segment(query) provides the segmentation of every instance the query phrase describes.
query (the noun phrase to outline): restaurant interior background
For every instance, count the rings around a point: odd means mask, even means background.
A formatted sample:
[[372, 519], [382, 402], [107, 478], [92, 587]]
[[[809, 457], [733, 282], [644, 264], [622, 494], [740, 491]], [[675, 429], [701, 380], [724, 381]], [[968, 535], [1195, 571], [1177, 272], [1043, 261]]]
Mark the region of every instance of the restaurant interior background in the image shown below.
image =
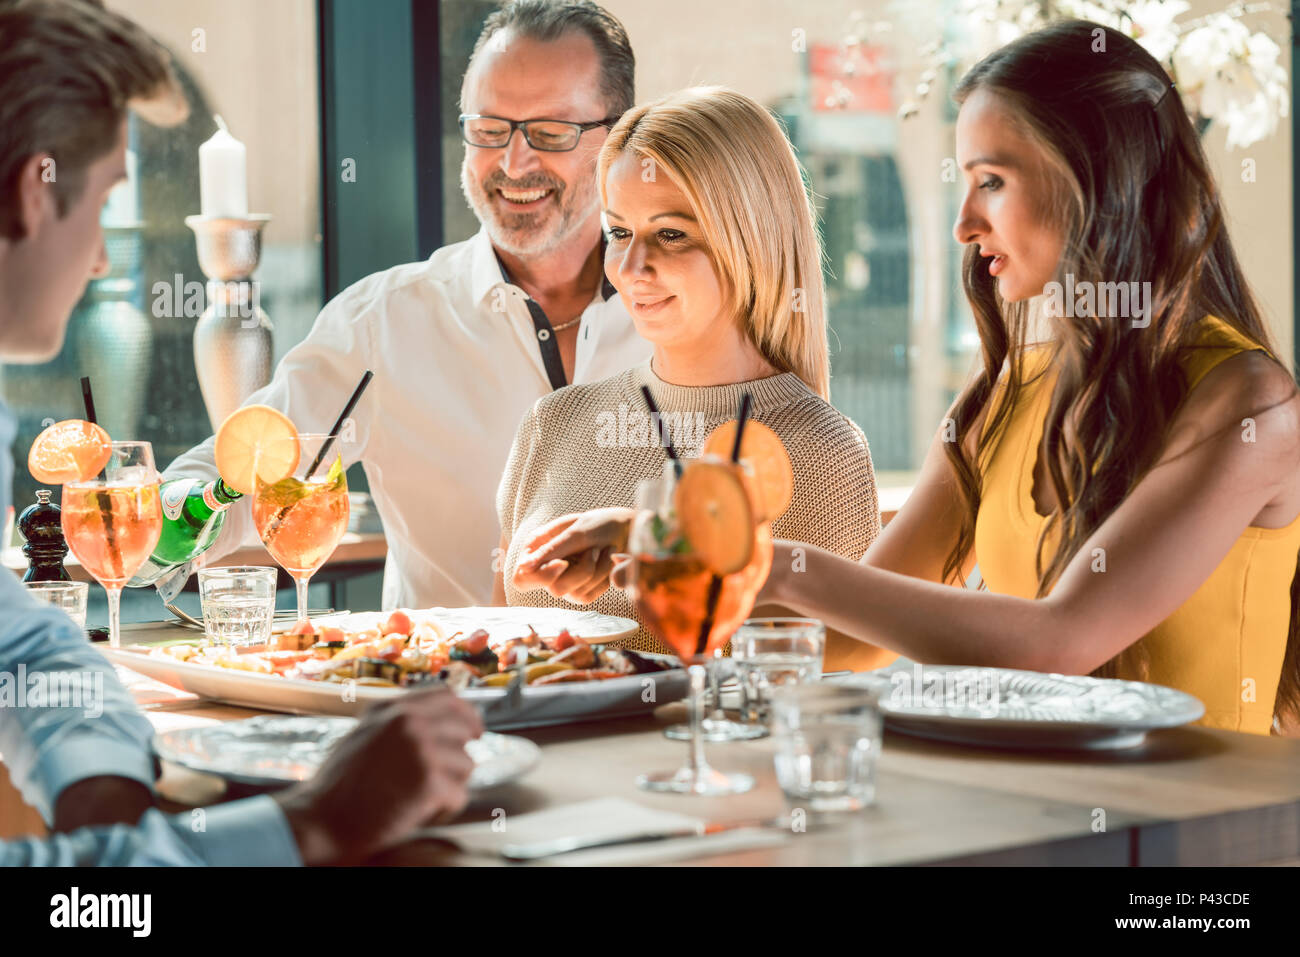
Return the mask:
[[[102, 422], [115, 437], [152, 440], [160, 467], [213, 432], [195, 376], [194, 316], [159, 315], [157, 283], [204, 282], [185, 216], [199, 211], [198, 146], [213, 133], [215, 113], [247, 147], [250, 212], [270, 214], [260, 268], [261, 303], [273, 322], [275, 361], [306, 335], [322, 303], [355, 279], [469, 237], [478, 227], [460, 192], [456, 97], [473, 42], [494, 3], [478, 0], [108, 0], [108, 5], [138, 20], [170, 47], [191, 99], [193, 113], [184, 127], [162, 131], [132, 120], [130, 145], [136, 159], [135, 197], [116, 197], [104, 213], [113, 274], [91, 283], [71, 322], [63, 352], [47, 365], [0, 369], [0, 391], [20, 420], [14, 501], [19, 510], [34, 499], [35, 484], [21, 463], [44, 422], [82, 415], [78, 377], [91, 375]], [[815, 190], [827, 252], [833, 402], [866, 430], [881, 486], [906, 486], [952, 397], [973, 368], [976, 340], [958, 280], [960, 250], [950, 233], [964, 185], [943, 173], [953, 150], [954, 111], [947, 94], [955, 74], [941, 70], [913, 116], [897, 119], [927, 66], [920, 49], [936, 38], [956, 0], [895, 3], [824, 0], [605, 0], [629, 31], [637, 59], [638, 101], [701, 82], [730, 85], [762, 101], [784, 120]], [[1240, 256], [1288, 361], [1294, 357], [1291, 117], [1275, 133], [1244, 149], [1227, 150], [1225, 129], [1212, 123], [1204, 135]], [[164, 617], [151, 588], [124, 596], [124, 621]], [[349, 583], [345, 599], [354, 607], [379, 607], [379, 575]], [[1275, 14], [1256, 19], [1279, 39], [1289, 77], [1290, 54], [1285, 17]], [[1223, 0], [1195, 0], [1187, 17], [1224, 8]], [[103, 619], [103, 592], [92, 590], [91, 619]], [[359, 467], [348, 475], [354, 491], [366, 488]], [[1253, 182], [1241, 174], [1244, 159], [1254, 160]], [[343, 175], [347, 159], [354, 161], [355, 182]], [[416, 385], [438, 401], [436, 383]]]

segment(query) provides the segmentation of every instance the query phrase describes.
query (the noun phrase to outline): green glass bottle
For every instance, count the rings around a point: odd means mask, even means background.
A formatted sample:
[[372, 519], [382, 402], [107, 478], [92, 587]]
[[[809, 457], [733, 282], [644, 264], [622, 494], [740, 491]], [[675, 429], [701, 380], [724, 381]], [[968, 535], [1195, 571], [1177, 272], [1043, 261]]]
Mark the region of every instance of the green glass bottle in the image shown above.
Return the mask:
[[159, 490], [164, 517], [158, 544], [135, 577], [128, 582], [128, 586], [139, 587], [151, 585], [167, 572], [198, 556], [215, 542], [223, 525], [226, 510], [242, 496], [219, 478], [206, 483], [196, 479], [178, 479], [164, 483]]

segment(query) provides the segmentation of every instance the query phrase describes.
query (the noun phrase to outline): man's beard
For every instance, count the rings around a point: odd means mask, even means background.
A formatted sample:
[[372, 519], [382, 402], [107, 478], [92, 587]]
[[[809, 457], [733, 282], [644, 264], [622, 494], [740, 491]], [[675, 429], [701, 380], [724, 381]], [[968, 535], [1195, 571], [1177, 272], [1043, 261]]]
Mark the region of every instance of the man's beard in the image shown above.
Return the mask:
[[[473, 180], [467, 163], [463, 163], [461, 178], [462, 191], [470, 207], [487, 230], [494, 246], [522, 258], [534, 257], [551, 251], [565, 242], [582, 226], [597, 207], [594, 168], [576, 183], [568, 184], [543, 174], [532, 175], [513, 182], [496, 169], [482, 184]], [[500, 208], [494, 195], [501, 188], [524, 191], [532, 189], [549, 189], [553, 191], [544, 210], [516, 213]]]

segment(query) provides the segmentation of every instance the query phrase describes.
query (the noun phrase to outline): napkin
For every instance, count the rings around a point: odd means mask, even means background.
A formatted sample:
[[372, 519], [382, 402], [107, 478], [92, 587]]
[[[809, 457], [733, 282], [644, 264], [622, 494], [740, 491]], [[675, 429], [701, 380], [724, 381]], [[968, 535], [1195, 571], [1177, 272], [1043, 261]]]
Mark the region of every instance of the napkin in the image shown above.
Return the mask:
[[[511, 844], [530, 844], [571, 835], [611, 837], [691, 826], [703, 823], [701, 819], [650, 808], [622, 798], [601, 798], [569, 805], [516, 815], [509, 815], [490, 821], [425, 829], [420, 835], [451, 841], [468, 853], [495, 855], [505, 846]], [[542, 863], [570, 866], [629, 864], [647, 864], [781, 843], [789, 837], [785, 831], [748, 829], [725, 832], [705, 837], [693, 837], [570, 852], [545, 859]]]

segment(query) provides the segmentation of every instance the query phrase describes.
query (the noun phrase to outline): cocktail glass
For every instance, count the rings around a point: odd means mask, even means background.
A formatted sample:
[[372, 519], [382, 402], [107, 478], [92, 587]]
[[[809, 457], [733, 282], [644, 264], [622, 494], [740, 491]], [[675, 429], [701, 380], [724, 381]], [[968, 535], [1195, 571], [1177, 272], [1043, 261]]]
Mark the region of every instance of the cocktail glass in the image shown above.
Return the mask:
[[62, 488], [61, 518], [64, 535], [70, 549], [82, 565], [104, 588], [108, 597], [110, 647], [120, 647], [120, 597], [122, 588], [137, 572], [156, 546], [161, 532], [163, 517], [159, 495], [159, 480], [150, 442], [112, 442], [109, 461], [99, 475], [87, 481], [67, 483]]
[[[629, 587], [640, 621], [681, 658], [689, 673], [688, 713], [691, 732], [688, 764], [675, 771], [641, 775], [637, 784], [644, 789], [706, 795], [741, 793], [753, 787], [753, 778], [745, 774], [726, 774], [711, 767], [704, 758], [702, 724], [706, 663], [716, 649], [721, 648], [748, 614], [772, 564], [771, 527], [763, 522], [753, 529], [755, 540], [750, 560], [741, 570], [721, 576], [716, 605], [709, 621], [709, 597], [714, 576], [681, 533], [673, 504], [676, 475], [670, 462], [662, 479], [643, 482], [638, 490], [638, 512], [629, 537], [628, 551], [633, 555]], [[701, 460], [693, 460], [684, 465], [687, 470]]]
[[[271, 484], [257, 478], [252, 504], [254, 522], [263, 543], [276, 562], [295, 579], [297, 600], [297, 621], [307, 621], [308, 585], [312, 576], [334, 551], [347, 528], [349, 513], [349, 503], [346, 478], [340, 457], [336, 452], [317, 461], [329, 435], [298, 434], [299, 453], [298, 464], [290, 476]], [[287, 438], [272, 441], [268, 446], [293, 441]]]

